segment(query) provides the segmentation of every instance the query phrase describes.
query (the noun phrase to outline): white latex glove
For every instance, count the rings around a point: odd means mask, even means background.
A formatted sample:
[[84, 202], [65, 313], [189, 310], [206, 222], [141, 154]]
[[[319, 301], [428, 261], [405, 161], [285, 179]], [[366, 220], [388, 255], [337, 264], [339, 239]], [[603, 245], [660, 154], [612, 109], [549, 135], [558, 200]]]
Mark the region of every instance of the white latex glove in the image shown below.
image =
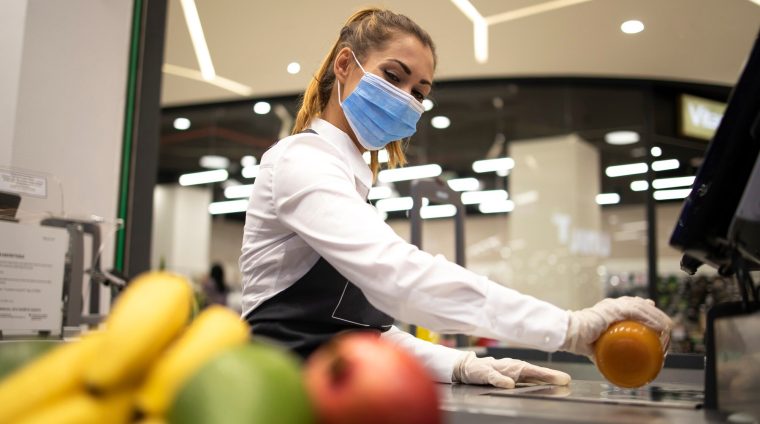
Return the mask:
[[669, 333], [673, 325], [671, 319], [663, 312], [657, 308], [652, 300], [627, 296], [613, 299], [607, 298], [599, 302], [592, 307], [577, 311], [570, 311], [569, 323], [565, 341], [559, 350], [585, 355], [593, 359], [593, 344], [606, 329], [613, 323], [624, 320], [635, 320], [649, 327], [659, 334], [666, 335], [660, 339], [665, 350], [669, 342]]
[[510, 359], [496, 359], [492, 357], [478, 358], [474, 352], [467, 352], [454, 367], [453, 376], [453, 381], [470, 384], [489, 384], [497, 387], [509, 389], [515, 387], [516, 382], [553, 384], [558, 385], [566, 385], [570, 383], [571, 377], [566, 373], [547, 368], [536, 366], [520, 360]]

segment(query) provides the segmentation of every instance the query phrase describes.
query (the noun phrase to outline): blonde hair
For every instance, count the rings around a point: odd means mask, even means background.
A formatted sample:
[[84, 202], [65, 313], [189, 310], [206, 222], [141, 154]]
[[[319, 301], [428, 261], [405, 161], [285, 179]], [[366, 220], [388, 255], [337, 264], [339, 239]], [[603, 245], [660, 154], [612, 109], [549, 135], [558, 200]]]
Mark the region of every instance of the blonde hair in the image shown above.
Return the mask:
[[[375, 8], [365, 8], [355, 13], [346, 21], [333, 47], [324, 59], [318, 71], [303, 94], [301, 106], [297, 115], [292, 133], [296, 134], [306, 129], [312, 119], [320, 115], [328, 103], [335, 80], [333, 66], [337, 53], [345, 47], [350, 47], [360, 61], [371, 51], [382, 49], [393, 36], [399, 33], [415, 36], [421, 43], [431, 49], [435, 64], [436, 58], [434, 43], [428, 33], [406, 16], [387, 10]], [[401, 140], [390, 142], [386, 147], [389, 156], [388, 167], [393, 168], [407, 164]], [[379, 172], [378, 151], [370, 151], [371, 160], [370, 167], [375, 177]]]

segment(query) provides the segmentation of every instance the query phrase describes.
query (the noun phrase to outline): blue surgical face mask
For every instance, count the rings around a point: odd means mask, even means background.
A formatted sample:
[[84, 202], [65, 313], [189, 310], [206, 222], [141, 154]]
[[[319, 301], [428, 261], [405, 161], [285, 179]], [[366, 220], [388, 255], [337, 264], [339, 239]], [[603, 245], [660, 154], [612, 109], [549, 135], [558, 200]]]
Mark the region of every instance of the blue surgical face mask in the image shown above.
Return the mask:
[[[361, 145], [368, 150], [379, 150], [385, 147], [390, 142], [408, 137], [415, 133], [417, 123], [424, 109], [421, 103], [410, 94], [401, 90], [377, 75], [365, 71], [352, 51], [355, 60], [364, 74], [354, 90], [340, 105], [348, 122]], [[340, 83], [338, 83], [338, 93], [340, 101]]]

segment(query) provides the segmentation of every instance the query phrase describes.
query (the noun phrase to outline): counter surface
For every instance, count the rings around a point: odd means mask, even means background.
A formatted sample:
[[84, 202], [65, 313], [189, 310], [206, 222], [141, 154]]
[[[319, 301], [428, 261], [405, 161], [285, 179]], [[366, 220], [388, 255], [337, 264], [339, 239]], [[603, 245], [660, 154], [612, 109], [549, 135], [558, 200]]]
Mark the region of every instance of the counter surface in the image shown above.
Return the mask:
[[[545, 399], [505, 396], [488, 394], [499, 390], [493, 387], [456, 384], [440, 384], [438, 388], [440, 393], [441, 406], [445, 413], [447, 424], [483, 424], [516, 422], [526, 423], [572, 422], [595, 423], [634, 423], [638, 424], [655, 423], [685, 423], [692, 424], [729, 422], [726, 413], [696, 409], [641, 405], [614, 404], [556, 399]], [[697, 391], [703, 391], [703, 374], [701, 370], [664, 370], [654, 384], [672, 385]], [[533, 362], [537, 365], [547, 366], [563, 370], [571, 375], [578, 386], [584, 383], [602, 382], [594, 365], [549, 363]], [[666, 380], [662, 377], [671, 377]]]

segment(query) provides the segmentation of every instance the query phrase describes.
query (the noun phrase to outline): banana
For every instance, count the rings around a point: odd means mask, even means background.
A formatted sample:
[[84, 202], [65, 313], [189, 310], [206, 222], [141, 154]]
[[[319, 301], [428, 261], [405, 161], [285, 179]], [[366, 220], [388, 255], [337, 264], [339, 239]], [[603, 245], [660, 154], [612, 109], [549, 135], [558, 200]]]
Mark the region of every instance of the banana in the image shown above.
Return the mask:
[[179, 275], [166, 272], [149, 272], [140, 275], [134, 279], [117, 300], [110, 314], [106, 317], [103, 345], [100, 353], [85, 370], [85, 381], [88, 387], [95, 392], [106, 392], [117, 388], [136, 383], [144, 376], [152, 363], [183, 330], [190, 316], [192, 299], [192, 289], [188, 280]]
[[76, 341], [67, 342], [59, 346], [16, 371], [0, 382], [0, 423], [8, 423], [29, 412], [49, 403], [62, 398], [84, 387], [84, 368], [97, 355], [102, 339], [102, 334], [92, 333]]
[[170, 406], [176, 394], [186, 380], [209, 359], [227, 348], [245, 343], [249, 336], [248, 326], [231, 310], [221, 306], [211, 306], [201, 312], [185, 332], [156, 362], [137, 393], [137, 406], [140, 411], [151, 416], [163, 416]]
[[154, 417], [145, 417], [139, 421], [137, 421], [133, 424], [167, 424], [166, 420], [162, 418]]
[[124, 390], [100, 399], [96, 398], [81, 390], [50, 404], [38, 411], [23, 417], [15, 424], [100, 424], [104, 423], [115, 424], [126, 424], [131, 420], [133, 393], [129, 391]]

